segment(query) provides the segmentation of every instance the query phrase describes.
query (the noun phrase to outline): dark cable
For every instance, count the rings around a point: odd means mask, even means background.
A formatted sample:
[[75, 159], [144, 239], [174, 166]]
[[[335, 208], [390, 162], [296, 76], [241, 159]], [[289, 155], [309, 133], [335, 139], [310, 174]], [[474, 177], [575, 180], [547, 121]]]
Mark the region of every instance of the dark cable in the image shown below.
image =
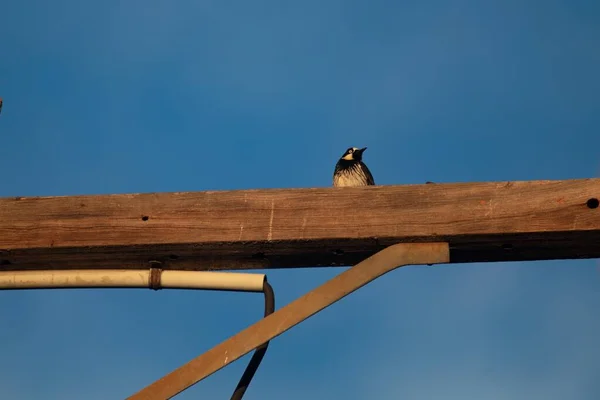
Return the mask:
[[[256, 372], [267, 350], [270, 341], [268, 341], [256, 348], [256, 349], [231, 397], [231, 400], [241, 400]], [[274, 312], [275, 308], [274, 290], [265, 278], [263, 289], [265, 300], [265, 308], [264, 317], [266, 317]]]

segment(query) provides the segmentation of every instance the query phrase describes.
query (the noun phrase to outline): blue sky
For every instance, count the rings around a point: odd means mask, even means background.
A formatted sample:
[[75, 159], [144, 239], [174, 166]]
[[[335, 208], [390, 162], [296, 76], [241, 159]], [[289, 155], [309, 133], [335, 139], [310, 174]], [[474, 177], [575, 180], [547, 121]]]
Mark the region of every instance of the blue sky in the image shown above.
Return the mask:
[[[330, 186], [334, 162], [348, 146], [369, 147], [364, 157], [379, 184], [581, 178], [598, 176], [600, 137], [600, 3], [596, 1], [340, 1], [116, 1], [4, 1], [0, 8], [0, 94], [5, 103], [0, 119], [0, 196], [59, 195]], [[600, 318], [600, 274], [597, 260], [554, 261], [477, 264], [403, 268], [366, 287], [273, 341], [245, 399], [313, 398], [382, 399], [596, 399], [600, 393]], [[122, 399], [261, 318], [263, 297], [253, 294], [131, 290], [0, 292], [0, 399]], [[268, 271], [280, 307], [343, 270], [339, 269]], [[176, 398], [228, 398], [247, 362], [246, 356]]]

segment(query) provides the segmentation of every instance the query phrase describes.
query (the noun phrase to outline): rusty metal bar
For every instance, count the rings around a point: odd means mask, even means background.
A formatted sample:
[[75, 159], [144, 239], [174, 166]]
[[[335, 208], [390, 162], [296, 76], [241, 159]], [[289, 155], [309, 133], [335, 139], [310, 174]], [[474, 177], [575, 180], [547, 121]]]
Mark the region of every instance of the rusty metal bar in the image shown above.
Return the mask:
[[449, 243], [403, 243], [390, 246], [373, 255], [282, 308], [221, 343], [129, 397], [128, 400], [162, 400], [169, 399], [260, 346], [377, 278], [399, 267], [407, 265], [449, 263]]

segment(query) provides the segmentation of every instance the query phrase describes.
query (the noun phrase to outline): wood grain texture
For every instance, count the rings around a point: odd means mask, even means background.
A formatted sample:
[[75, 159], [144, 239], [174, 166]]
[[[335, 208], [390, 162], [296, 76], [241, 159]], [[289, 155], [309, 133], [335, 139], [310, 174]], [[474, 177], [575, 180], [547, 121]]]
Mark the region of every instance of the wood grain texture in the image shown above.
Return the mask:
[[283, 189], [56, 197], [0, 198], [0, 269], [125, 268], [147, 268], [151, 260], [162, 261], [162, 268], [208, 270], [352, 265], [391, 244], [402, 242], [449, 242], [451, 246], [451, 262], [494, 261], [600, 257], [600, 208], [594, 208], [594, 199], [600, 198], [600, 178], [559, 181], [496, 182], [333, 188]]

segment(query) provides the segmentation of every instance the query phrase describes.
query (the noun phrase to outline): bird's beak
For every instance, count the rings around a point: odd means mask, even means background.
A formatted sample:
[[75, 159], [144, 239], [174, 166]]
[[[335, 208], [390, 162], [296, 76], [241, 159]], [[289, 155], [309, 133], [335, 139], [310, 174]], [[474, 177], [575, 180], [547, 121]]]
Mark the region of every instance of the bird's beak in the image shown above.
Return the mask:
[[365, 148], [359, 149], [358, 150], [358, 151], [361, 155], [367, 148], [366, 146]]

